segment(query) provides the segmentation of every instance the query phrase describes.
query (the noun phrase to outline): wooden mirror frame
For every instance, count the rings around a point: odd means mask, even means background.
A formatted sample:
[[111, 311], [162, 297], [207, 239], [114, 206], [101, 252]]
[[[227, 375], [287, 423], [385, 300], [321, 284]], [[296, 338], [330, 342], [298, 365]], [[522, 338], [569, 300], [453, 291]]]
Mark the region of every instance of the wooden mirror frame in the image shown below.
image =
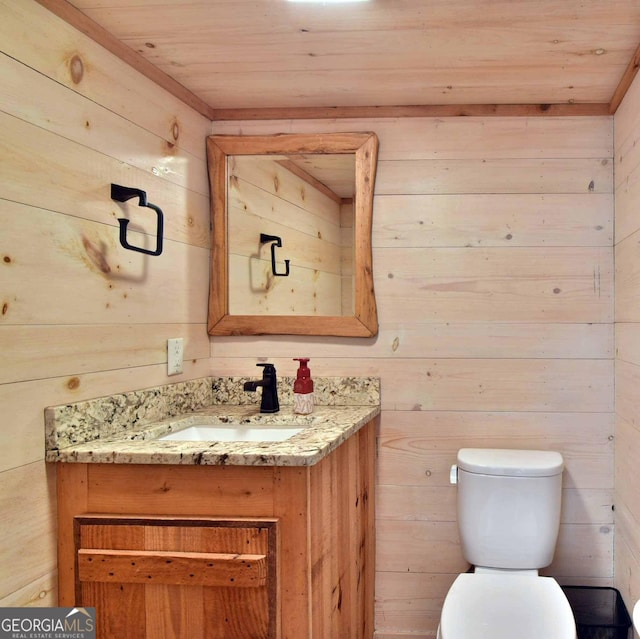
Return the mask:
[[[212, 252], [209, 303], [208, 329], [209, 335], [256, 335], [271, 334], [370, 337], [378, 333], [378, 323], [373, 281], [371, 236], [372, 232], [373, 198], [377, 164], [378, 138], [373, 132], [361, 133], [299, 134], [286, 134], [255, 136], [212, 135], [207, 138], [208, 169], [211, 193], [212, 233]], [[227, 233], [227, 157], [238, 155], [268, 155], [273, 154], [355, 154], [354, 243], [354, 316], [263, 315], [229, 315]]]

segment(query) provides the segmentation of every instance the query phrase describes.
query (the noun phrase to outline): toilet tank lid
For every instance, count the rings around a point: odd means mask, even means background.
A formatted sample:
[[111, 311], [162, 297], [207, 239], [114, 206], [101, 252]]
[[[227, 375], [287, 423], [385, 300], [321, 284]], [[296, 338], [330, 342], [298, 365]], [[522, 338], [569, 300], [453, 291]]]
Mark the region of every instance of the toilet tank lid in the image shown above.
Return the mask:
[[511, 476], [534, 477], [553, 476], [562, 473], [563, 467], [563, 459], [560, 453], [552, 451], [500, 449], [463, 448], [458, 451], [457, 464], [459, 469], [473, 473], [500, 476]]

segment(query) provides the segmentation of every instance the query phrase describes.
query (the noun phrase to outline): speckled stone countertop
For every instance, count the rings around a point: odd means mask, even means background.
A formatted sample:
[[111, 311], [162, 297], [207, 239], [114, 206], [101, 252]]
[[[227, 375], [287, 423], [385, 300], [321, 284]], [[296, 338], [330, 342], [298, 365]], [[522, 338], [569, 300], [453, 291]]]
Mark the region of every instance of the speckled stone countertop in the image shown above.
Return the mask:
[[[316, 378], [314, 393], [316, 408], [310, 416], [293, 414], [292, 378], [279, 378], [280, 412], [272, 414], [260, 414], [259, 409], [260, 393], [243, 392], [243, 385], [249, 378], [233, 378], [211, 377], [45, 409], [46, 445], [46, 460], [51, 462], [150, 464], [235, 465], [312, 466], [379, 414], [380, 394], [378, 378], [362, 377]], [[236, 423], [257, 428], [285, 425], [304, 429], [283, 442], [240, 441], [160, 441], [157, 437], [181, 430], [195, 423], [211, 425]]]

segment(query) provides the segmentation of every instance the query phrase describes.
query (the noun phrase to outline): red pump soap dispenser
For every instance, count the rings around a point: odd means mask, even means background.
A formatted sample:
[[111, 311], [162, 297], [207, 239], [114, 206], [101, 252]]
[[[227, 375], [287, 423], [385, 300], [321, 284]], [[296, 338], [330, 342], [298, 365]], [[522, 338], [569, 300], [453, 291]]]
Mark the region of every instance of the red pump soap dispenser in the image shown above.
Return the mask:
[[294, 383], [294, 413], [299, 414], [309, 414], [313, 411], [314, 405], [314, 394], [313, 396], [314, 385], [310, 370], [307, 365], [309, 358], [294, 358], [294, 361], [299, 361], [300, 363]]

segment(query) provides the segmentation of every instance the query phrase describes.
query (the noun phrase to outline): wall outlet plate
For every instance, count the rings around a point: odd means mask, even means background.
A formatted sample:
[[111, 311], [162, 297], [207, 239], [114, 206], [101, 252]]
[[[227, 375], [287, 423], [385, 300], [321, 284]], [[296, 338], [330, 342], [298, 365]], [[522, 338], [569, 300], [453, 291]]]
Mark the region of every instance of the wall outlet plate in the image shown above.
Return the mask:
[[183, 373], [184, 342], [183, 338], [173, 338], [167, 340], [167, 372], [168, 376], [175, 375]]

